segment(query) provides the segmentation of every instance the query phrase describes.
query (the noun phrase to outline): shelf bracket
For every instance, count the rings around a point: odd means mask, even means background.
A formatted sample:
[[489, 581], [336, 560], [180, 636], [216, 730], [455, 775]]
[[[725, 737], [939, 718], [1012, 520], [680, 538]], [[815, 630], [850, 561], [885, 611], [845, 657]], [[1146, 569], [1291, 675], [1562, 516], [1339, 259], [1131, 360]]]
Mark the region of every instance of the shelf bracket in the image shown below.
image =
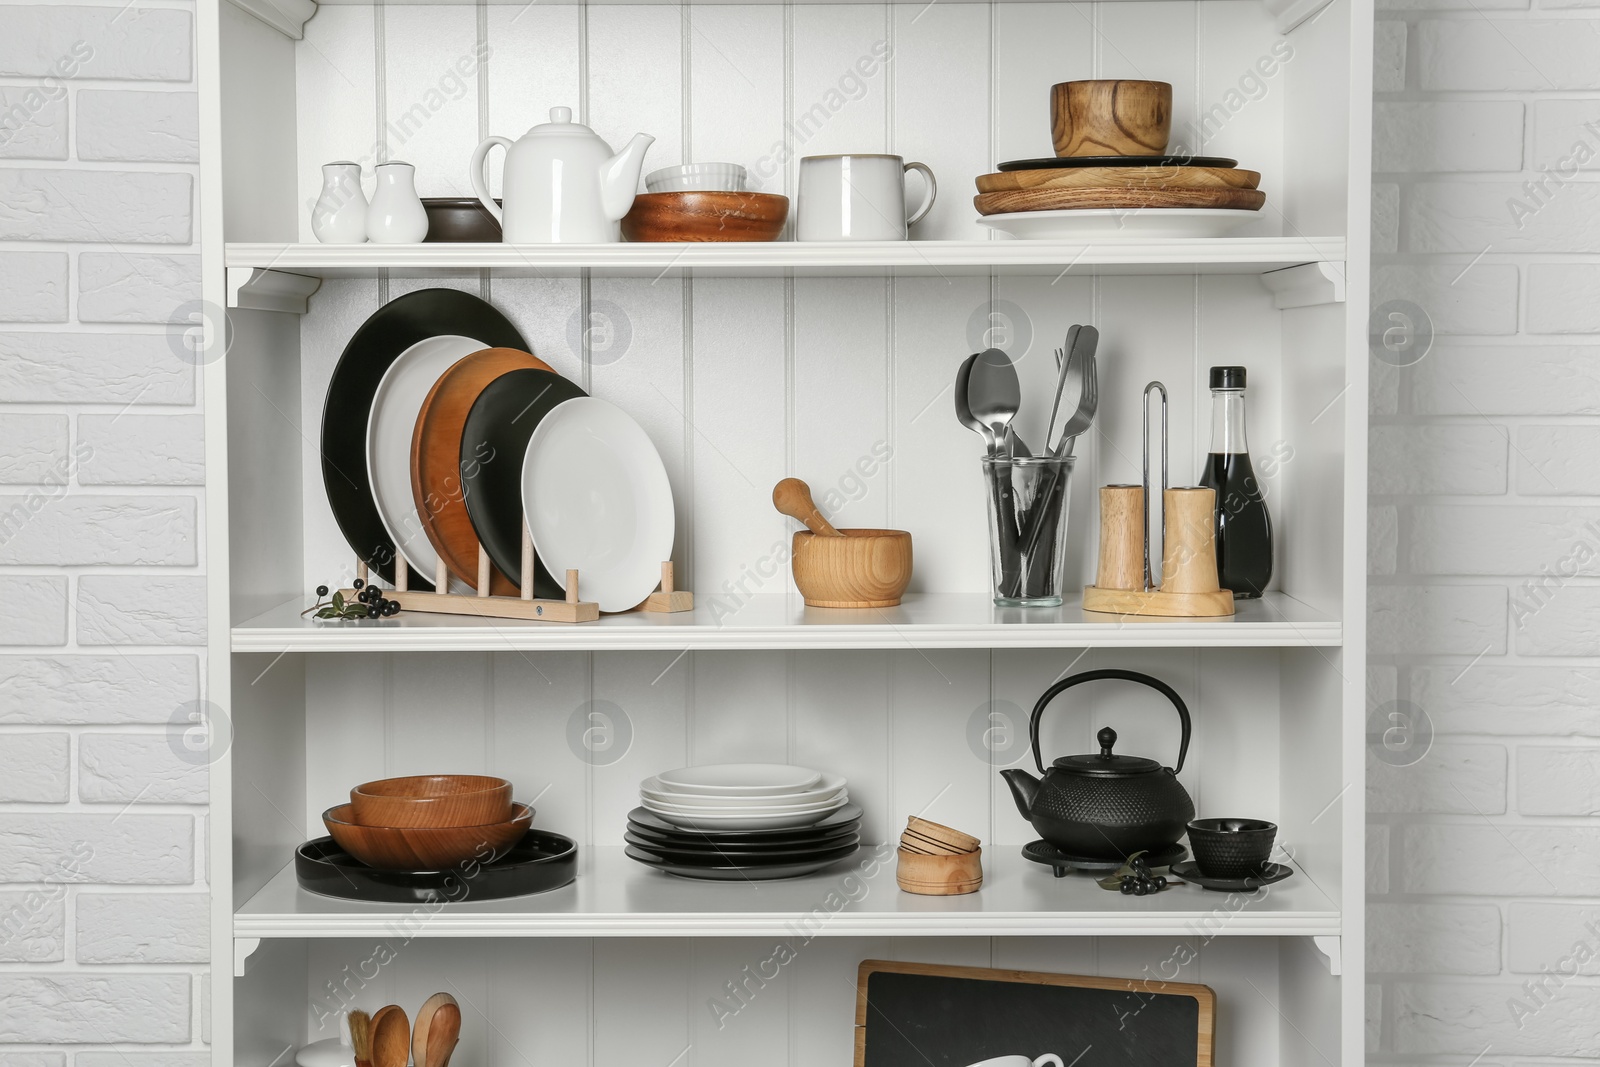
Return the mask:
[[228, 267], [227, 272], [227, 307], [234, 308], [304, 314], [308, 311], [308, 298], [319, 289], [322, 282], [320, 278], [263, 268], [247, 267]]
[[233, 976], [237, 978], [245, 976], [250, 968], [249, 960], [260, 946], [261, 938], [255, 937], [234, 937], [234, 961]]
[[1265, 0], [1263, 5], [1273, 16], [1277, 33], [1286, 35], [1295, 28], [1316, 16], [1327, 7], [1331, 0]]
[[230, 0], [233, 5], [295, 41], [304, 38], [303, 26], [317, 11], [315, 0]]
[[1331, 975], [1336, 976], [1342, 975], [1342, 960], [1341, 937], [1337, 935], [1317, 935], [1312, 938], [1314, 946], [1322, 955]]
[[1260, 277], [1266, 288], [1272, 293], [1275, 305], [1279, 310], [1332, 303], [1343, 303], [1346, 298], [1344, 262], [1324, 260], [1280, 269], [1263, 273]]

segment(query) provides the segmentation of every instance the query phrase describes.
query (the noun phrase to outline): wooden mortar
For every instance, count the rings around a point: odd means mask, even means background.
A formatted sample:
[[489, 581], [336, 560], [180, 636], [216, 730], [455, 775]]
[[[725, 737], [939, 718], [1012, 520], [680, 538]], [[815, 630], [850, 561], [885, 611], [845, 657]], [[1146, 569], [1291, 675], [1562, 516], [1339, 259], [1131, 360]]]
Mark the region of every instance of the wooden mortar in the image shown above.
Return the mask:
[[873, 608], [899, 605], [912, 573], [912, 539], [907, 531], [875, 529], [841, 529], [842, 537], [820, 535], [804, 530], [793, 535], [792, 570], [794, 580], [807, 606], [835, 608]]

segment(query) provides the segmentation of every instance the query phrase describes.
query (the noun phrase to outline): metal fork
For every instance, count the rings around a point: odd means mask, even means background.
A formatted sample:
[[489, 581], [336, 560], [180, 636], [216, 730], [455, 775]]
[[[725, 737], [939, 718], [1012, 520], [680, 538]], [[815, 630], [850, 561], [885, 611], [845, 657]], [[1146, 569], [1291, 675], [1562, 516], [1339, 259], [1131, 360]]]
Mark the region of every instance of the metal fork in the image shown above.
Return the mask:
[[1094, 352], [1097, 334], [1090, 334], [1087, 345], [1082, 343], [1072, 355], [1078, 358], [1082, 383], [1079, 405], [1064, 427], [1061, 439], [1052, 453], [1058, 458], [1071, 457], [1076, 437], [1086, 432], [1092, 425], [1097, 412], [1098, 398], [1097, 364]]

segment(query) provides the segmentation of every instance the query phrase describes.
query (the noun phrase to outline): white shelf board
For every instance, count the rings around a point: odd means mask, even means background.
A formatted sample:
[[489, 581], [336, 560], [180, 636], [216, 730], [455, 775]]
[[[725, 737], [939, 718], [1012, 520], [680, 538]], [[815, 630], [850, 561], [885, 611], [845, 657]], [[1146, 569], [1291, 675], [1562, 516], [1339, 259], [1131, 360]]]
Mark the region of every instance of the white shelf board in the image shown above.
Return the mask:
[[997, 274], [1125, 274], [1262, 273], [1307, 263], [1345, 260], [1346, 241], [1341, 237], [1244, 237], [1176, 240], [1134, 239], [1081, 242], [1007, 240], [866, 242], [860, 243], [627, 243], [588, 245], [430, 244], [404, 245], [228, 244], [225, 264], [230, 268], [267, 269], [317, 277], [369, 276], [386, 269], [394, 276], [434, 277], [487, 269], [506, 274], [549, 277], [602, 276], [610, 277], [715, 276], [963, 276]]
[[1117, 616], [1084, 612], [1076, 602], [1057, 608], [1000, 608], [985, 594], [909, 594], [900, 607], [883, 609], [817, 609], [782, 594], [754, 596], [739, 606], [716, 596], [698, 597], [694, 611], [669, 614], [639, 612], [602, 616], [598, 622], [579, 624], [546, 623], [407, 612], [391, 619], [327, 623], [301, 618], [302, 603], [288, 602], [232, 628], [233, 652], [468, 651], [822, 649], [1113, 647], [1332, 647], [1342, 643], [1342, 625], [1285, 594], [1271, 593], [1258, 600], [1238, 602], [1234, 617], [1207, 620]]
[[[659, 873], [627, 858], [620, 846], [603, 846], [583, 851], [577, 880], [564, 888], [539, 895], [484, 902], [463, 901], [439, 906], [365, 903], [316, 895], [298, 888], [291, 862], [235, 913], [235, 938], [328, 938], [393, 934], [401, 929], [420, 937], [577, 936], [787, 936], [801, 930], [824, 936], [878, 936], [1198, 935], [1336, 936], [1342, 921], [1337, 905], [1302, 871], [1247, 898], [1182, 885], [1143, 899], [1103, 890], [1085, 873], [1056, 879], [1048, 868], [1023, 859], [1017, 846], [999, 846], [984, 856], [985, 882], [978, 894], [931, 898], [901, 892], [895, 882], [893, 848], [876, 853], [885, 858], [871, 877], [861, 873], [874, 845], [825, 871], [801, 878], [768, 882], [702, 882]], [[836, 911], [824, 904], [830, 893], [845, 894], [844, 877], [853, 874], [860, 880], [853, 893], [860, 899]]]

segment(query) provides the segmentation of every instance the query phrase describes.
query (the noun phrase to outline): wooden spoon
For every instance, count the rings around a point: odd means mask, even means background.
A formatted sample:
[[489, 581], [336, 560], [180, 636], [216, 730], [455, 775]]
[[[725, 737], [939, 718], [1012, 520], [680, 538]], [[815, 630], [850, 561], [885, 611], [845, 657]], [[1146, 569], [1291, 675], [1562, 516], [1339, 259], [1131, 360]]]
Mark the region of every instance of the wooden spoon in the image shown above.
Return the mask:
[[410, 1049], [410, 1032], [408, 1020], [404, 1011], [396, 1005], [389, 1005], [382, 1008], [373, 1016], [371, 1024], [372, 1067], [407, 1067]]
[[840, 537], [844, 536], [823, 517], [813, 501], [809, 487], [804, 481], [796, 478], [786, 478], [777, 483], [773, 491], [773, 502], [778, 511], [799, 521], [814, 533], [820, 536]]
[[[433, 1018], [440, 1009], [447, 1005], [456, 1006], [457, 1002], [449, 993], [439, 992], [429, 997], [419, 1009], [413, 1030], [411, 1048], [414, 1067], [428, 1067], [427, 1044]], [[457, 1006], [457, 1017], [459, 1020], [459, 1010]]]
[[461, 1014], [459, 1006], [452, 998], [448, 1003], [441, 1004], [432, 1015], [428, 1029], [426, 1059], [418, 1061], [417, 1067], [448, 1067], [450, 1058], [458, 1040], [461, 1023]]

